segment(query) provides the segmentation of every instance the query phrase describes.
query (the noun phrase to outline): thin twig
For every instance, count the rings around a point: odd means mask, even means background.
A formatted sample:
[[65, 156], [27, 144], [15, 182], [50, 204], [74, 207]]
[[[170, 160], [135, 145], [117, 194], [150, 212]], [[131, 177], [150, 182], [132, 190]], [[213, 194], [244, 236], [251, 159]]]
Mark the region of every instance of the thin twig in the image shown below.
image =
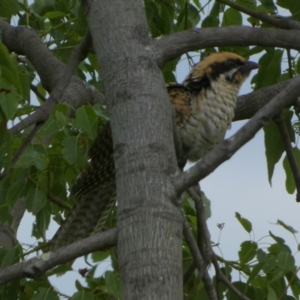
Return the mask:
[[200, 274], [202, 279], [205, 270], [206, 270], [207, 267], [207, 263], [205, 264], [200, 253], [196, 242], [190, 229], [189, 224], [187, 220], [183, 211], [182, 210], [183, 220], [183, 233], [186, 241], [189, 247], [195, 263]]
[[30, 88], [41, 101], [44, 102], [46, 101], [45, 97], [38, 91], [38, 89], [34, 84], [30, 83]]
[[[211, 278], [210, 277], [207, 271], [207, 266], [209, 265], [205, 262], [204, 262], [199, 251], [197, 244], [190, 229], [188, 222], [183, 211], [182, 210], [183, 220], [183, 233], [187, 243], [189, 247], [195, 263], [199, 272], [198, 274], [198, 278], [202, 278], [205, 288], [206, 291], [208, 295], [211, 300], [217, 300], [217, 294]], [[198, 283], [199, 285], [200, 281], [200, 279]]]
[[242, 300], [250, 300], [250, 299], [241, 293], [229, 280], [222, 272], [220, 268], [217, 260], [215, 255], [213, 255], [212, 258], [212, 262], [214, 266], [218, 280], [222, 281], [222, 282], [228, 286], [228, 288]]
[[260, 12], [252, 10], [244, 6], [242, 6], [230, 0], [217, 0], [217, 2], [230, 6], [230, 7], [235, 9], [252, 17], [282, 29], [300, 29], [300, 23], [289, 18], [283, 17], [274, 17], [264, 12]]
[[[204, 206], [201, 194], [200, 186], [194, 186], [190, 188], [189, 187], [188, 192], [193, 200], [194, 200], [197, 212], [198, 232], [201, 231], [201, 242], [206, 244], [199, 249], [205, 248], [203, 255], [201, 251], [202, 256], [206, 255], [206, 258], [209, 263], [212, 261], [214, 265], [218, 279], [219, 279], [227, 285], [229, 289], [238, 296], [242, 298], [240, 299], [246, 300], [245, 296], [241, 294], [224, 275], [221, 271], [218, 264], [216, 257], [217, 257], [214, 252], [211, 245], [210, 236], [209, 232], [205, 218], [204, 210]], [[203, 280], [204, 282], [204, 277]]]
[[18, 160], [22, 155], [26, 148], [33, 138], [37, 132], [43, 124], [44, 123], [37, 123], [33, 128], [24, 141], [12, 159], [11, 164], [8, 168], [4, 169], [0, 174], [0, 182], [5, 177], [11, 168], [15, 165]]
[[292, 148], [290, 136], [286, 125], [283, 113], [281, 111], [274, 119], [280, 133], [281, 138], [283, 142], [284, 146], [287, 156], [292, 172], [294, 179], [297, 191], [296, 200], [298, 202], [300, 202], [300, 174], [296, 159]]
[[195, 271], [196, 269], [196, 265], [193, 259], [185, 271], [183, 277], [183, 285], [185, 285], [189, 280]]
[[201, 191], [199, 186], [194, 186], [190, 188], [189, 187], [188, 192], [189, 194], [193, 200], [195, 204], [197, 215], [197, 224], [198, 244], [199, 248], [202, 255], [207, 262], [209, 264], [211, 260], [212, 250], [210, 236], [205, 217], [205, 209], [204, 204], [202, 198]]
[[[50, 201], [58, 205], [59, 206], [67, 209], [70, 210], [72, 209], [72, 206], [65, 202], [61, 200], [57, 197], [54, 195], [50, 193], [47, 193], [47, 197], [48, 197]], [[34, 184], [36, 186], [38, 186], [38, 183], [34, 180], [30, 174], [28, 176], [28, 180]]]

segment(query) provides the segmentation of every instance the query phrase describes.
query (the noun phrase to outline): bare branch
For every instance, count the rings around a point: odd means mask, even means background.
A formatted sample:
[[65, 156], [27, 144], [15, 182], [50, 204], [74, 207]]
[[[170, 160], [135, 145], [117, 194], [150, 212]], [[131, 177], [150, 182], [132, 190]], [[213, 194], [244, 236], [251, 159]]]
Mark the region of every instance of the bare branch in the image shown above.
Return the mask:
[[252, 117], [245, 126], [242, 127], [235, 135], [219, 144], [219, 145], [205, 156], [195, 165], [185, 172], [180, 174], [174, 178], [174, 184], [177, 191], [180, 194], [192, 185], [194, 185], [213, 171], [222, 163], [227, 160], [240, 148], [251, 139], [253, 138], [260, 129], [271, 121], [274, 116], [286, 106], [291, 105], [292, 101], [294, 101], [300, 92], [300, 76], [297, 76], [287, 87], [278, 94]]
[[235, 9], [252, 17], [282, 29], [295, 29], [299, 30], [300, 28], [300, 23], [289, 18], [285, 17], [278, 17], [280, 16], [275, 17], [263, 12], [254, 11], [244, 6], [242, 6], [230, 0], [216, 0], [217, 2], [230, 6], [230, 7]]
[[78, 257], [92, 252], [98, 250], [102, 250], [116, 245], [117, 241], [117, 229], [114, 229], [100, 233], [94, 235], [85, 239], [78, 241], [72, 244], [62, 248], [54, 252], [49, 252], [39, 256], [31, 259], [5, 268], [0, 271], [0, 286], [11, 281], [24, 277], [34, 278], [40, 276], [50, 269], [60, 264], [65, 263]]
[[279, 47], [300, 50], [300, 45], [299, 30], [283, 30], [259, 28], [255, 28], [243, 26], [228, 26], [225, 27], [193, 29], [161, 37], [154, 41], [155, 50], [157, 59], [158, 66], [162, 67], [169, 61], [174, 59], [187, 52], [210, 47], [223, 46], [246, 46], [253, 45]]
[[203, 256], [207, 263], [210, 263], [211, 259], [212, 252], [210, 236], [205, 217], [205, 207], [202, 198], [201, 191], [199, 186], [194, 186], [190, 188], [189, 187], [188, 192], [189, 194], [193, 200], [195, 204], [197, 216], [197, 225], [198, 245], [202, 256]]
[[198, 269], [201, 279], [207, 267], [207, 263], [204, 263], [204, 262], [200, 253], [196, 242], [190, 229], [189, 224], [184, 213], [182, 211], [183, 221], [183, 233], [187, 243], [189, 247], [195, 263]]
[[292, 172], [294, 179], [297, 191], [296, 200], [298, 202], [300, 202], [300, 174], [296, 159], [291, 145], [291, 141], [290, 137], [285, 121], [284, 117], [282, 112], [281, 111], [274, 119], [275, 122], [277, 126], [281, 136], [287, 156]]
[[288, 86], [294, 80], [294, 78], [273, 85], [268, 87], [262, 88], [254, 92], [240, 96], [238, 98], [237, 105], [235, 113], [234, 121], [250, 119], [254, 114], [274, 97], [280, 92]]
[[[194, 260], [194, 262], [197, 267], [199, 272], [198, 277], [198, 278], [203, 280], [207, 294], [208, 294], [210, 299], [213, 300], [217, 300], [217, 294], [215, 288], [211, 279], [208, 273], [207, 268], [208, 264], [204, 262], [198, 248], [197, 244], [189, 227], [188, 221], [187, 220], [183, 211], [182, 210], [183, 222], [183, 233], [189, 247]], [[200, 283], [200, 281], [197, 282]]]

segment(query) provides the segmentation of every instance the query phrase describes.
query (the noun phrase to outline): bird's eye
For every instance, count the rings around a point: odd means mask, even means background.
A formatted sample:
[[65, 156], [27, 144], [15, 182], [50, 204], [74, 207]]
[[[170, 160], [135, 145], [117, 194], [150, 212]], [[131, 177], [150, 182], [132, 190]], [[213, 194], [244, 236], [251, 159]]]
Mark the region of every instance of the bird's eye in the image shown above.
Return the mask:
[[229, 61], [226, 61], [226, 66], [229, 68], [234, 68], [236, 65], [237, 64], [233, 61], [231, 60], [227, 60]]

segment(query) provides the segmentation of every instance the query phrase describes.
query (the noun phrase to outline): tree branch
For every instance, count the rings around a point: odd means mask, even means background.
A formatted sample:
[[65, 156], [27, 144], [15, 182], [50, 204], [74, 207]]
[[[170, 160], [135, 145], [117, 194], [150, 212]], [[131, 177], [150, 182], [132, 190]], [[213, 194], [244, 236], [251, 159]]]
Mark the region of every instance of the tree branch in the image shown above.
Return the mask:
[[114, 229], [100, 233], [94, 235], [85, 239], [78, 241], [72, 244], [62, 248], [54, 252], [49, 252], [28, 260], [5, 268], [0, 271], [0, 286], [11, 281], [24, 277], [34, 278], [40, 276], [50, 269], [60, 264], [65, 263], [78, 257], [92, 252], [98, 250], [102, 250], [116, 245], [117, 241], [117, 229]]
[[294, 179], [297, 191], [296, 200], [298, 202], [300, 202], [300, 174], [296, 159], [291, 145], [291, 141], [290, 137], [285, 121], [284, 117], [282, 112], [281, 111], [274, 119], [280, 133], [281, 138], [283, 142], [285, 150], [287, 155], [288, 161], [290, 165]]
[[[183, 211], [182, 210], [183, 220], [183, 233], [189, 247], [194, 260], [194, 262], [197, 267], [199, 272], [198, 277], [198, 278], [203, 280], [206, 291], [209, 296], [210, 300], [217, 300], [217, 294], [213, 283], [211, 278], [208, 273], [207, 268], [208, 264], [204, 262], [198, 248], [197, 244], [189, 227], [188, 221], [187, 220]], [[197, 282], [200, 283], [200, 281]]]
[[251, 139], [252, 139], [259, 130], [273, 119], [275, 115], [285, 107], [292, 104], [291, 103], [296, 99], [300, 92], [300, 76], [297, 76], [290, 84], [254, 115], [235, 135], [219, 144], [219, 145], [205, 156], [195, 165], [185, 172], [180, 174], [172, 180], [179, 195], [180, 194], [192, 185], [194, 185], [213, 171], [222, 163], [227, 160], [240, 148]]
[[161, 37], [157, 39], [153, 42], [155, 51], [156, 59], [159, 66], [163, 67], [166, 63], [187, 52], [197, 50], [204, 48], [220, 46], [247, 46], [252, 45], [288, 48], [300, 50], [300, 45], [299, 30], [283, 30], [259, 28], [254, 28], [243, 26], [228, 26], [225, 27], [193, 29]]
[[[217, 278], [227, 285], [229, 289], [239, 297], [244, 300], [250, 300], [246, 297], [237, 289], [233, 285], [220, 270], [216, 256], [212, 248], [211, 244], [209, 231], [206, 222], [204, 212], [204, 206], [201, 194], [200, 187], [198, 186], [194, 186], [190, 188], [189, 187], [188, 192], [195, 203], [197, 214], [197, 231], [201, 236], [201, 243], [207, 248], [203, 251], [210, 263], [212, 259], [216, 272]], [[201, 249], [201, 247], [198, 248]], [[201, 253], [203, 256], [202, 252]]]
[[238, 97], [237, 106], [235, 110], [235, 114], [234, 121], [244, 120], [249, 119], [261, 108], [280, 92], [288, 86], [292, 82], [296, 79], [295, 78], [284, 81], [277, 83], [271, 86], [262, 88], [254, 92], [240, 96]]
[[244, 6], [242, 6], [230, 0], [216, 0], [217, 2], [230, 6], [230, 7], [235, 9], [252, 17], [282, 29], [295, 29], [299, 30], [300, 28], [300, 23], [289, 18], [285, 17], [274, 17], [264, 12], [260, 12], [252, 10]]
[[[14, 27], [0, 19], [0, 26], [1, 40], [9, 50], [20, 55], [25, 55], [36, 70], [41, 79], [42, 84], [50, 94], [61, 80], [62, 76], [66, 66], [58, 59], [52, 53], [39, 38], [35, 31], [27, 27], [22, 26], [18, 27]], [[68, 104], [75, 109], [84, 104], [89, 103], [93, 104], [97, 103], [104, 104], [104, 96], [93, 87], [88, 85], [76, 76], [72, 76], [71, 81], [60, 97], [57, 97], [59, 102]], [[46, 101], [38, 110], [20, 123], [10, 129], [13, 134], [15, 134], [27, 127], [39, 122], [45, 121], [47, 117], [54, 106], [52, 102]]]

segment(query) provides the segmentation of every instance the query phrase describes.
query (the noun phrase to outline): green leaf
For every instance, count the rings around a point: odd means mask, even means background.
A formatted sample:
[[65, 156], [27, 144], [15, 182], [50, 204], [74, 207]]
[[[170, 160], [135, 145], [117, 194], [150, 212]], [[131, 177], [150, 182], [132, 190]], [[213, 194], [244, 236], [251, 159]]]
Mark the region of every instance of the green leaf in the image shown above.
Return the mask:
[[34, 188], [30, 189], [26, 199], [26, 206], [29, 212], [31, 212], [35, 215], [37, 213], [46, 205], [47, 199], [46, 195], [45, 195], [44, 191], [41, 190], [37, 188], [33, 189]]
[[259, 262], [264, 262], [266, 259], [266, 253], [261, 249], [259, 249], [258, 248], [257, 253], [256, 255]]
[[5, 44], [0, 44], [0, 73], [1, 77], [5, 79], [8, 82], [12, 84], [16, 87], [20, 86], [19, 85], [19, 81], [17, 65], [15, 61], [12, 57], [8, 50], [4, 45]]
[[45, 170], [48, 164], [48, 160], [45, 151], [45, 149], [41, 147], [35, 147], [39, 150], [37, 152], [33, 147], [33, 145], [29, 145], [26, 149], [24, 153], [15, 165], [14, 168], [27, 168], [30, 166], [34, 166], [39, 170]]
[[108, 251], [96, 251], [91, 254], [91, 255], [93, 262], [100, 262], [106, 259], [110, 256], [110, 252]]
[[189, 3], [186, 4], [188, 5], [184, 7], [180, 13], [177, 20], [177, 30], [179, 31], [188, 29], [196, 27], [200, 21], [200, 14], [198, 9], [193, 5]]
[[263, 267], [263, 271], [267, 274], [272, 272], [275, 268], [277, 264], [276, 260], [273, 256], [269, 256], [266, 260], [266, 261]]
[[214, 2], [214, 3], [211, 10], [209, 14], [213, 19], [219, 19], [220, 10], [221, 4], [218, 2]]
[[237, 211], [235, 214], [235, 215], [238, 220], [245, 230], [249, 233], [252, 231], [252, 223], [248, 220], [242, 217], [241, 216]]
[[256, 0], [237, 0], [235, 1], [237, 4], [252, 10], [255, 11], [256, 9]]
[[73, 295], [71, 299], [72, 300], [93, 300], [95, 299], [92, 293], [92, 292], [85, 290], [81, 290], [83, 291], [79, 291], [74, 294]]
[[258, 71], [257, 76], [256, 74], [255, 79], [252, 80], [255, 85], [255, 89], [257, 89], [271, 85], [277, 83], [278, 77], [280, 76], [281, 72], [281, 64], [283, 52], [283, 50], [274, 50], [272, 49], [266, 53], [260, 58], [259, 63], [261, 67]]
[[[4, 19], [9, 19], [14, 15], [20, 10], [20, 7], [17, 0], [1, 0], [0, 3], [0, 16]], [[0, 55], [1, 57], [1, 53]]]
[[24, 195], [25, 187], [24, 183], [25, 179], [24, 177], [22, 178], [20, 177], [11, 184], [8, 189], [6, 195], [5, 199], [7, 203], [13, 204], [18, 198], [23, 196]]
[[56, 118], [55, 119], [53, 115], [50, 115], [50, 116], [46, 122], [40, 130], [39, 133], [40, 136], [44, 136], [53, 135], [57, 133], [61, 127], [59, 125]]
[[[283, 165], [286, 175], [286, 180], [285, 185], [286, 183], [286, 189], [289, 194], [293, 194], [295, 190], [295, 182], [293, 174], [287, 157], [286, 155], [283, 161]], [[296, 161], [300, 162], [300, 150], [296, 147], [292, 148]]]
[[300, 2], [298, 1], [290, 1], [289, 9], [294, 18], [295, 19], [300, 20]]
[[285, 272], [289, 271], [293, 271], [295, 267], [295, 260], [293, 256], [292, 256], [288, 253], [284, 251], [280, 252], [277, 258], [278, 262], [277, 264], [279, 268], [285, 271]]
[[63, 144], [64, 148], [62, 151], [63, 156], [66, 161], [71, 165], [75, 164], [81, 157], [84, 153], [84, 149], [78, 145], [78, 137], [68, 137], [62, 141], [62, 146]]
[[79, 108], [76, 112], [76, 125], [88, 134], [91, 139], [95, 139], [97, 135], [98, 116], [96, 114], [92, 106], [84, 105]]
[[20, 246], [16, 246], [12, 248], [8, 250], [7, 250], [1, 262], [1, 267], [3, 268], [16, 263], [20, 261], [19, 260], [21, 254], [21, 250]]
[[286, 278], [290, 285], [293, 293], [296, 298], [299, 299], [300, 293], [300, 280], [296, 274], [294, 273], [296, 272], [289, 272], [285, 274]]
[[202, 198], [205, 209], [205, 216], [206, 220], [210, 218], [211, 216], [211, 201], [208, 199], [203, 191], [201, 191]]
[[280, 133], [276, 124], [273, 121], [264, 127], [265, 152], [266, 160], [267, 160], [268, 178], [270, 185], [272, 184], [272, 179], [274, 171], [275, 165], [277, 164], [285, 150], [281, 137]]
[[208, 27], [206, 28], [210, 27], [214, 27], [218, 26], [219, 21], [217, 21], [219, 20], [210, 16], [207, 16], [202, 22], [201, 27], [203, 28]]
[[20, 80], [20, 86], [21, 90], [20, 92], [25, 100], [29, 99], [30, 93], [30, 75], [28, 71], [25, 66], [22, 65], [18, 65], [17, 70], [18, 68], [18, 73]]
[[277, 243], [281, 244], [285, 244], [285, 240], [283, 238], [276, 236], [270, 231], [269, 230], [269, 234]]
[[290, 7], [291, 2], [294, 2], [294, 0], [277, 0], [276, 3], [277, 5], [287, 9]]
[[38, 289], [38, 290], [31, 299], [32, 300], [59, 300], [59, 298], [56, 292], [54, 292], [52, 287], [47, 288], [43, 287], [42, 287]]
[[292, 227], [286, 224], [282, 221], [278, 219], [277, 222], [277, 224], [281, 225], [283, 227], [294, 235], [296, 233], [297, 233], [299, 232]]
[[47, 276], [49, 277], [55, 274], [60, 275], [66, 273], [67, 271], [71, 271], [73, 270], [70, 264], [68, 263], [64, 263], [66, 264], [62, 264], [48, 271], [47, 272]]
[[[0, 106], [5, 114], [7, 119], [12, 120], [14, 117], [17, 111], [18, 106], [20, 98], [15, 92], [11, 91], [7, 93], [3, 92], [0, 92]], [[0, 83], [1, 85], [1, 80]]]
[[120, 280], [118, 276], [115, 272], [110, 271], [106, 271], [105, 274], [105, 280], [108, 293], [112, 294], [113, 295], [118, 298], [120, 298], [121, 294], [120, 287]]
[[45, 240], [45, 233], [48, 228], [50, 221], [51, 214], [51, 210], [49, 202], [47, 202], [45, 206], [36, 214], [36, 221], [33, 225], [33, 233], [32, 233], [37, 239], [41, 238]]
[[297, 74], [300, 74], [300, 58], [298, 58], [296, 65], [296, 70]]
[[222, 26], [243, 25], [242, 24], [242, 16], [240, 12], [232, 8], [228, 8], [224, 13], [223, 19], [222, 22]]
[[276, 294], [272, 287], [268, 285], [268, 287], [267, 285], [268, 293], [267, 300], [276, 300], [278, 299]]
[[250, 241], [245, 241], [241, 244], [240, 248], [241, 247], [240, 251], [238, 252], [241, 263], [241, 264], [245, 264], [250, 261], [255, 257], [257, 249], [257, 243]]
[[66, 14], [60, 11], [50, 11], [46, 13], [43, 17], [45, 19], [51, 19], [55, 18], [62, 17], [66, 16]]
[[261, 262], [257, 264], [253, 267], [249, 277], [248, 278], [247, 282], [248, 284], [251, 283], [254, 278], [256, 278], [256, 277], [262, 269], [265, 263], [266, 262]]
[[271, 14], [276, 14], [277, 12], [277, 8], [274, 3], [273, 0], [260, 0], [261, 4], [268, 9]]

